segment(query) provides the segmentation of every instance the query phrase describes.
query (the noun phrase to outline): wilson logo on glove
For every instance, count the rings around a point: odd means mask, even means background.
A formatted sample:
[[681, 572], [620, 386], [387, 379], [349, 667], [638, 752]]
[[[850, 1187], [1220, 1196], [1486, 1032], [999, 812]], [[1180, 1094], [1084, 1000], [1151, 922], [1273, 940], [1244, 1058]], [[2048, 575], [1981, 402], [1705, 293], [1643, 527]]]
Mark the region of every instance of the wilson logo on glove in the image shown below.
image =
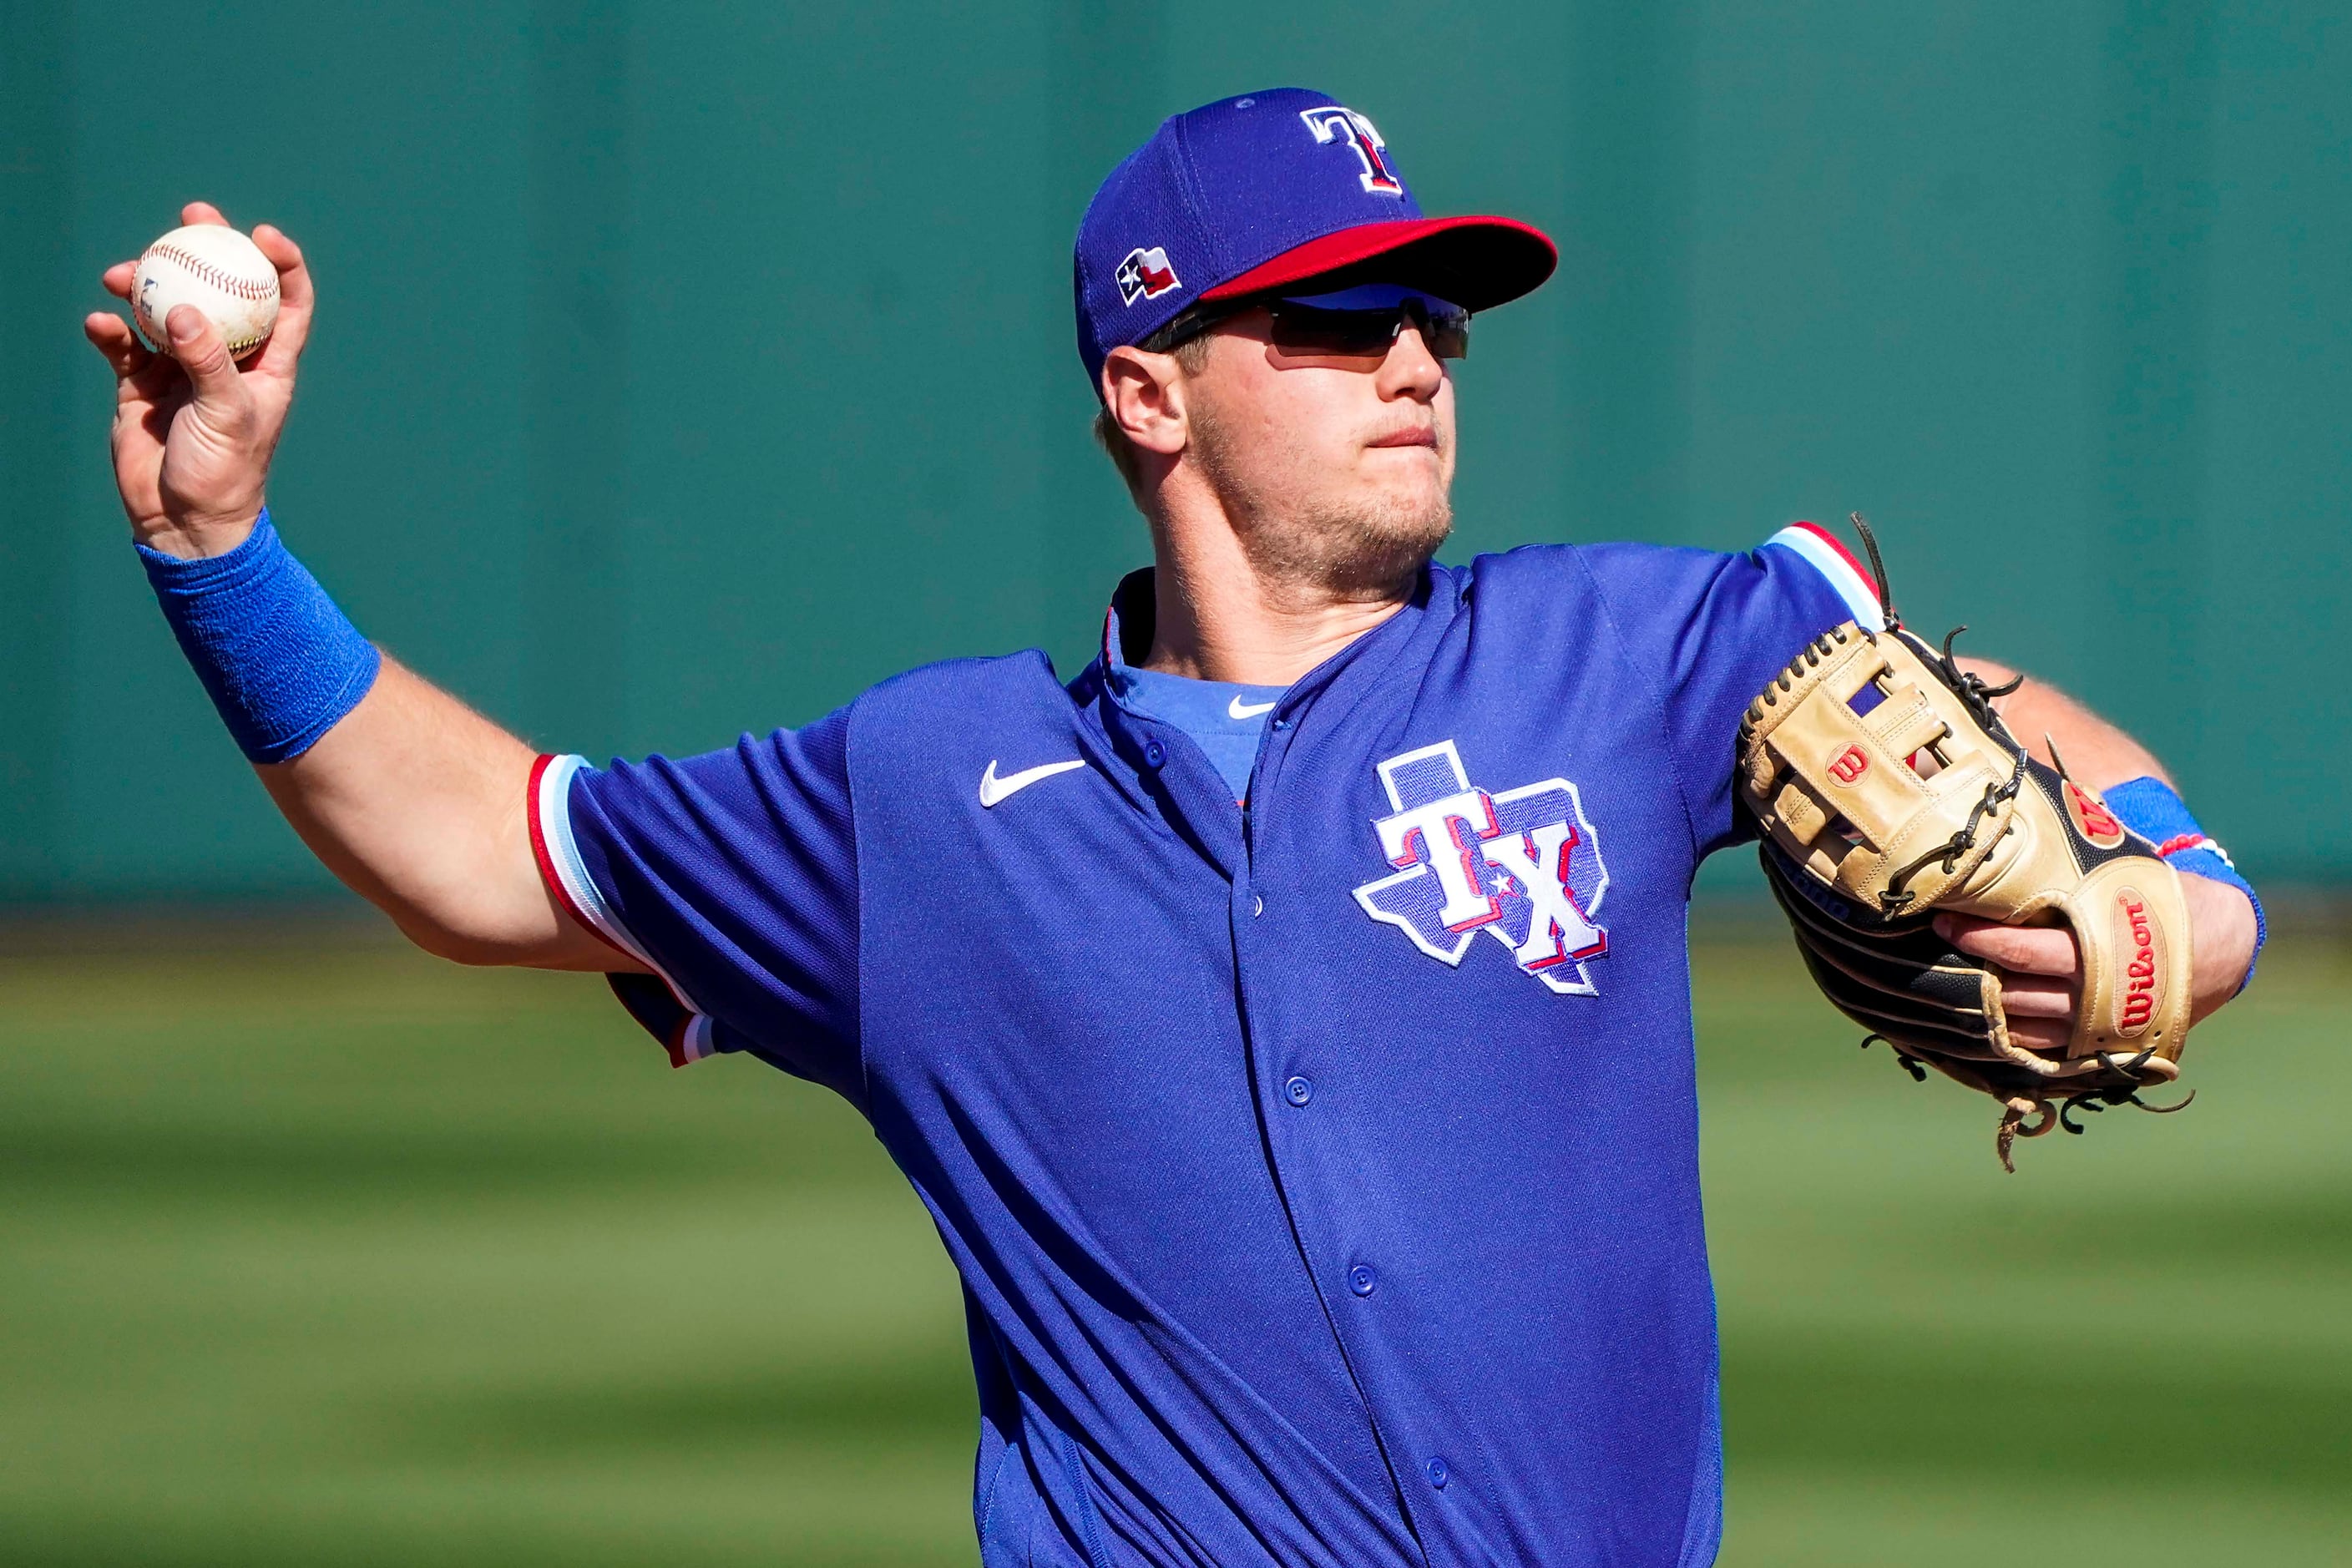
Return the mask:
[[1828, 764], [1828, 772], [1839, 784], [1851, 785], [1857, 782], [1868, 769], [1869, 758], [1859, 746], [1850, 745]]
[[2116, 900], [2117, 948], [2130, 954], [2125, 968], [2126, 985], [2118, 996], [2116, 1034], [2134, 1038], [2145, 1031], [2159, 1009], [2162, 1001], [2165, 969], [2160, 936], [2150, 918], [2147, 903], [2135, 889], [2120, 889]]

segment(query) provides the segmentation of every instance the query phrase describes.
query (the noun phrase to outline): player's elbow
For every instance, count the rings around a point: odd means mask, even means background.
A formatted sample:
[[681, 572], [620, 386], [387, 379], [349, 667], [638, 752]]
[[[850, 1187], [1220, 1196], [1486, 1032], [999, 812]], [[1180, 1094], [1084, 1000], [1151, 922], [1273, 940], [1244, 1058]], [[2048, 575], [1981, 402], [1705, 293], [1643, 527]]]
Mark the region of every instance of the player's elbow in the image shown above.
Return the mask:
[[499, 940], [427, 921], [395, 920], [395, 923], [414, 945], [436, 958], [471, 967], [513, 967], [528, 963], [527, 951]]
[[472, 967], [514, 966], [527, 963], [527, 948], [495, 931], [413, 910], [387, 910], [396, 928], [416, 947], [436, 958]]
[[446, 961], [475, 967], [511, 967], [544, 964], [549, 952], [562, 939], [558, 922], [534, 882], [527, 896], [499, 898], [478, 885], [447, 887], [381, 900], [381, 905], [407, 940], [425, 952]]

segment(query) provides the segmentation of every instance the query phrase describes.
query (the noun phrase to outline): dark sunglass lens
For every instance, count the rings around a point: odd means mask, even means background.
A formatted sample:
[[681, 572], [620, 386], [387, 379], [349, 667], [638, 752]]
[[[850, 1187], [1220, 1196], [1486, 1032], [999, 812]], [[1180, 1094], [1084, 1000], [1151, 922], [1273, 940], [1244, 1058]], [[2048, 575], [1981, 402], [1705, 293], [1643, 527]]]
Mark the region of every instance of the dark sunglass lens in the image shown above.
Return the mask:
[[1336, 310], [1284, 300], [1271, 307], [1272, 340], [1277, 349], [1295, 355], [1360, 358], [1384, 358], [1399, 333], [1402, 321], [1409, 312], [1419, 327], [1430, 353], [1441, 359], [1466, 357], [1469, 315], [1457, 309], [1433, 310], [1418, 302], [1369, 310]]
[[1295, 354], [1358, 357], [1383, 357], [1395, 338], [1400, 313], [1397, 309], [1363, 310], [1332, 310], [1285, 301], [1272, 307], [1272, 341], [1278, 349]]
[[1439, 359], [1462, 359], [1467, 356], [1470, 318], [1467, 312], [1457, 310], [1433, 313], [1424, 322], [1423, 330], [1430, 353]]

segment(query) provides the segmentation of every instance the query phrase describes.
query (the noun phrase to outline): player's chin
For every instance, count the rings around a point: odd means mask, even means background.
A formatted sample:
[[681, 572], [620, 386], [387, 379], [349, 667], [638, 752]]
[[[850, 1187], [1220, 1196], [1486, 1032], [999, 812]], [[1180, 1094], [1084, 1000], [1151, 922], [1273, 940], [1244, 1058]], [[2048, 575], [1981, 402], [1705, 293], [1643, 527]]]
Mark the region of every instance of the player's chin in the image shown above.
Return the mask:
[[1353, 542], [1362, 581], [1388, 584], [1415, 571], [1433, 556], [1451, 532], [1452, 514], [1442, 487], [1401, 487], [1380, 490], [1354, 516]]
[[1406, 513], [1444, 510], [1448, 503], [1450, 471], [1438, 454], [1429, 447], [1367, 449], [1368, 461], [1361, 472], [1364, 490], [1382, 508]]

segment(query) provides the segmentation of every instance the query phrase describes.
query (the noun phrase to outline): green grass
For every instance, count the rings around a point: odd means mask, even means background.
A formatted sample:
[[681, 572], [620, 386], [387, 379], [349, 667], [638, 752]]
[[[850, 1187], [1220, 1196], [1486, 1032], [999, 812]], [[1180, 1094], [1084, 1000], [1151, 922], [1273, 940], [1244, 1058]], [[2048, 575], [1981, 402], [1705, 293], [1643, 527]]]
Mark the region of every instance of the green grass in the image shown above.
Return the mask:
[[2352, 957], [2332, 945], [2274, 945], [2258, 988], [2200, 1030], [2186, 1063], [2200, 1102], [2172, 1120], [2110, 1110], [2084, 1135], [2020, 1142], [2014, 1177], [1994, 1161], [1991, 1106], [1941, 1081], [1915, 1085], [1807, 993], [1776, 946], [1716, 946], [1701, 957], [1706, 1178], [1724, 1332], [1730, 1564], [2352, 1563]]
[[[856, 1118], [824, 1094], [740, 1060], [672, 1074], [589, 979], [457, 971], [390, 947], [156, 928], [133, 942], [0, 959], [0, 1563], [54, 1564], [969, 1563], [972, 1406], [956, 1287], [927, 1218]], [[1796, 973], [1781, 942], [1714, 941], [1700, 960], [1706, 1163], [1723, 1316], [1730, 1475], [1728, 1564], [2342, 1563], [2352, 1549], [2352, 956], [2320, 942], [2276, 949], [2257, 992], [2200, 1033], [2189, 1064], [2201, 1102], [2172, 1121], [2110, 1111], [2087, 1136], [2021, 1144], [2017, 1177], [1994, 1163], [1991, 1108], [1943, 1083], [1916, 1087], [1853, 1037]]]

